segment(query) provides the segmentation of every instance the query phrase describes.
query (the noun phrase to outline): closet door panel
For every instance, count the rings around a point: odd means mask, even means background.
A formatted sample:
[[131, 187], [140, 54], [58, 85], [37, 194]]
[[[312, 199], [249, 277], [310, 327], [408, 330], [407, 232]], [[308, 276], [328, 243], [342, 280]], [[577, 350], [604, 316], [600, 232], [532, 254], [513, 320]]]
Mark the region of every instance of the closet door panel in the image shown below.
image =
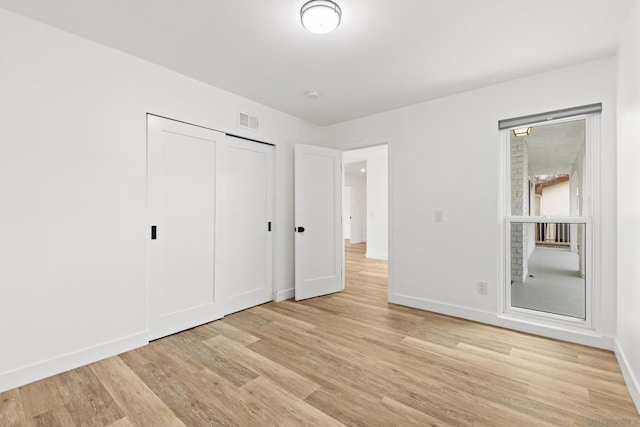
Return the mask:
[[148, 126], [148, 202], [150, 226], [155, 226], [155, 236], [150, 235], [149, 246], [148, 270], [150, 303], [150, 339], [159, 338], [221, 317], [222, 308], [216, 300], [215, 271], [216, 160], [217, 147], [225, 134], [190, 125], [149, 115]]
[[228, 137], [220, 153], [219, 162], [219, 205], [218, 238], [220, 251], [218, 252], [219, 280], [225, 295], [225, 315], [273, 300], [273, 239], [269, 224], [272, 220], [273, 208], [273, 147], [267, 145], [232, 137]]

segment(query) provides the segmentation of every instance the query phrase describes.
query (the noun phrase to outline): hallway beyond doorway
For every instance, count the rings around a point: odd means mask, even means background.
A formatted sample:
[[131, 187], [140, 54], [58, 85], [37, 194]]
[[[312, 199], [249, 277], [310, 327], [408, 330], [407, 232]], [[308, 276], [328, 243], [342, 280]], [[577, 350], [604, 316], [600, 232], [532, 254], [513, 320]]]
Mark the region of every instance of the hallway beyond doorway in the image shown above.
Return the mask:
[[358, 284], [358, 293], [368, 298], [375, 297], [376, 301], [379, 299], [385, 303], [388, 299], [387, 282], [388, 284], [388, 261], [366, 258], [367, 242], [352, 244], [345, 240], [345, 290], [348, 291], [352, 285]]

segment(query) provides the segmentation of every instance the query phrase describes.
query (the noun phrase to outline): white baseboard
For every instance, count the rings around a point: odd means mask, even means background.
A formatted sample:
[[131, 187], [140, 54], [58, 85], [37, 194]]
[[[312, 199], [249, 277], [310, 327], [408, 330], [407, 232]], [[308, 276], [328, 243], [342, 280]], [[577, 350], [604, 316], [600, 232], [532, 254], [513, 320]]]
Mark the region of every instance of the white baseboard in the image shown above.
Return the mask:
[[494, 324], [496, 320], [496, 315], [495, 313], [449, 304], [439, 302], [431, 300], [395, 293], [390, 295], [389, 302], [410, 307], [466, 319], [483, 323]]
[[544, 325], [536, 322], [512, 318], [491, 312], [410, 296], [395, 293], [390, 295], [389, 302], [410, 307], [416, 308], [465, 319], [546, 337], [604, 349], [609, 350], [614, 350], [614, 337], [602, 335], [589, 330], [573, 329], [557, 326]]
[[104, 359], [148, 344], [148, 332], [144, 331], [129, 336], [105, 343], [100, 344], [77, 351], [31, 364], [17, 369], [0, 373], [0, 392], [6, 391], [57, 374]]
[[633, 401], [639, 413], [640, 413], [640, 379], [636, 375], [628, 361], [628, 360], [617, 338], [615, 340], [615, 353], [623, 375], [624, 379]]
[[365, 257], [369, 259], [388, 260], [388, 254], [383, 254], [373, 253], [367, 252], [365, 256]]
[[288, 288], [290, 289], [280, 290], [282, 291], [277, 291], [276, 294], [274, 301], [276, 302], [280, 302], [294, 297], [295, 295], [295, 289], [293, 288]]

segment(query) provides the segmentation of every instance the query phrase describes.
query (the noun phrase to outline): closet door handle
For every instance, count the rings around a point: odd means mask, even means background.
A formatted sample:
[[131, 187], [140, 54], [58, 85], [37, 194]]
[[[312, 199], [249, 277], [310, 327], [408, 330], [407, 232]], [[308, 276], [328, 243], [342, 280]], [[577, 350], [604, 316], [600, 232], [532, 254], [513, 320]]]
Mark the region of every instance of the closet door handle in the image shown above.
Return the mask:
[[298, 227], [294, 230], [297, 232], [301, 233], [305, 231], [305, 228], [303, 227]]
[[157, 227], [158, 226], [154, 225], [152, 226], [151, 227], [151, 240], [156, 240], [157, 238]]

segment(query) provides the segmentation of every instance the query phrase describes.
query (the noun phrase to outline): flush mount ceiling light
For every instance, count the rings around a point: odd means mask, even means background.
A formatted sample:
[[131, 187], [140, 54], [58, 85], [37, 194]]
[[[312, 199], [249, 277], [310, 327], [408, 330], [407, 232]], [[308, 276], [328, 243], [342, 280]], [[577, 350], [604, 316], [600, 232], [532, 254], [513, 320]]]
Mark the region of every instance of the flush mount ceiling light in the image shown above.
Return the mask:
[[330, 0], [311, 0], [304, 4], [300, 10], [301, 22], [304, 28], [313, 33], [318, 34], [323, 34], [328, 33], [334, 30], [339, 26], [341, 19], [341, 9], [336, 3]]
[[527, 127], [525, 128], [521, 128], [513, 129], [513, 132], [516, 137], [525, 136], [530, 134], [531, 128], [532, 127]]

